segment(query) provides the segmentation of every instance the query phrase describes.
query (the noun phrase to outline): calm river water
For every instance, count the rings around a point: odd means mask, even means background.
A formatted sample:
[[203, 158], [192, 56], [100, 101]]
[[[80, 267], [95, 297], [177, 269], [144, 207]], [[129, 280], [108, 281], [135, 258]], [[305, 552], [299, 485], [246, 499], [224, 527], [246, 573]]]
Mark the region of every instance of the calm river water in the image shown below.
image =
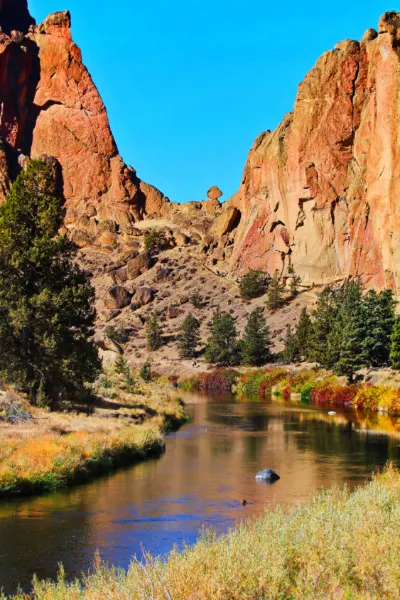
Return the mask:
[[[251, 515], [260, 515], [268, 508], [278, 503], [304, 502], [318, 490], [336, 484], [358, 485], [389, 459], [400, 465], [400, 441], [365, 429], [367, 423], [353, 411], [338, 410], [337, 416], [329, 417], [326, 409], [255, 399], [236, 400], [231, 397], [213, 397], [189, 396], [187, 409], [192, 418], [190, 423], [168, 438], [166, 453], [159, 459], [146, 462], [81, 487], [42, 497], [8, 502], [0, 501], [0, 586], [9, 592], [15, 590], [18, 583], [27, 588], [35, 572], [40, 578], [55, 578], [60, 561], [64, 564], [67, 576], [75, 576], [90, 568], [97, 548], [103, 559], [112, 564], [126, 567], [134, 555], [141, 556], [143, 549], [157, 555], [164, 555], [176, 544], [193, 543], [205, 525], [221, 533], [238, 521]], [[272, 486], [255, 481], [256, 471], [273, 466], [282, 478]], [[242, 507], [243, 498], [249, 503]]]

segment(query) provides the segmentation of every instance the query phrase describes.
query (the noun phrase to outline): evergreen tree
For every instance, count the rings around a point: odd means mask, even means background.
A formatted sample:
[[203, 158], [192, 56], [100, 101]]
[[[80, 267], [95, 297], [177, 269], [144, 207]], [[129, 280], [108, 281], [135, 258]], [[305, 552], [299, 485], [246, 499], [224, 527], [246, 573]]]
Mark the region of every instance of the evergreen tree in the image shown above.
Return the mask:
[[296, 331], [295, 338], [299, 359], [302, 358], [308, 361], [310, 354], [313, 336], [314, 335], [313, 326], [311, 319], [307, 312], [306, 308], [303, 308]]
[[281, 282], [279, 272], [277, 269], [270, 281], [268, 289], [267, 300], [267, 309], [274, 311], [280, 308], [284, 303], [284, 296], [283, 298], [284, 291], [284, 287]]
[[199, 343], [200, 336], [199, 334], [200, 326], [200, 322], [192, 315], [190, 314], [184, 319], [182, 331], [178, 339], [179, 354], [182, 359], [188, 358], [192, 358], [196, 356], [196, 349]]
[[295, 335], [293, 333], [291, 325], [287, 325], [285, 341], [285, 347], [283, 353], [283, 358], [285, 362], [289, 363], [296, 362], [300, 357], [297, 344]]
[[332, 287], [327, 287], [321, 292], [316, 309], [314, 313], [314, 318], [311, 342], [309, 349], [308, 356], [309, 360], [314, 361], [325, 367], [332, 366], [332, 358], [331, 353], [327, 348], [328, 339], [333, 329], [337, 316], [338, 308], [335, 299], [335, 293]]
[[[353, 376], [346, 372], [345, 364], [354, 362], [354, 366], [357, 366], [356, 371], [365, 364], [365, 354], [363, 350], [362, 344], [365, 333], [365, 324], [362, 314], [362, 297], [363, 287], [358, 279], [353, 281], [349, 280], [345, 281], [341, 288], [334, 291], [334, 301], [335, 319], [332, 327], [327, 339], [326, 355], [326, 367], [332, 368], [337, 372], [348, 376], [351, 380]], [[354, 343], [354, 351], [358, 354], [357, 359], [352, 360], [350, 355], [346, 358], [351, 343]]]
[[246, 364], [257, 366], [263, 365], [271, 359], [270, 348], [271, 343], [269, 336], [269, 329], [263, 313], [261, 309], [256, 309], [250, 314], [247, 322], [241, 347], [242, 357], [242, 361]]
[[155, 351], [159, 349], [163, 345], [163, 341], [161, 329], [159, 322], [159, 317], [157, 311], [151, 316], [149, 318], [146, 327], [146, 331], [147, 347], [149, 351]]
[[128, 362], [127, 361], [123, 355], [124, 354], [119, 354], [115, 362], [114, 368], [117, 373], [122, 375], [126, 374], [126, 373], [129, 368]]
[[385, 290], [378, 294], [375, 290], [371, 290], [365, 297], [363, 301], [363, 314], [365, 329], [365, 335], [363, 341], [363, 350], [368, 364], [375, 366], [383, 366], [389, 363], [390, 341], [396, 319], [395, 316], [395, 303], [391, 290]]
[[263, 295], [266, 291], [268, 286], [269, 276], [265, 273], [260, 270], [250, 270], [240, 279], [239, 286], [240, 293], [243, 298], [247, 299], [251, 299], [256, 298]]
[[214, 314], [211, 326], [211, 334], [207, 344], [205, 356], [207, 361], [220, 364], [224, 366], [230, 366], [238, 363], [239, 351], [235, 321], [234, 317], [228, 313], [217, 310]]
[[152, 380], [152, 370], [150, 362], [146, 361], [148, 362], [144, 363], [140, 370], [139, 374], [142, 380], [146, 382], [151, 382]]
[[6, 201], [0, 208], [0, 376], [3, 380], [17, 385], [28, 393], [32, 401], [45, 398], [53, 401], [86, 395], [85, 383], [94, 381], [101, 369], [96, 346], [91, 340], [95, 319], [94, 290], [74, 261], [77, 249], [75, 245], [64, 236], [57, 234], [63, 222], [62, 200], [56, 185], [52, 166], [44, 161], [36, 160], [30, 162], [14, 183]]
[[347, 376], [350, 382], [353, 382], [355, 373], [366, 364], [365, 356], [363, 352], [362, 343], [365, 329], [364, 325], [362, 312], [360, 307], [352, 312], [346, 312], [341, 320], [342, 330], [342, 336], [340, 346], [339, 356], [334, 366], [335, 373]]
[[291, 277], [290, 282], [290, 287], [291, 295], [292, 297], [296, 297], [298, 295], [299, 291], [299, 286], [301, 283], [301, 277], [297, 275], [296, 274], [294, 270], [293, 266], [289, 266], [288, 273]]
[[394, 326], [391, 338], [390, 353], [390, 361], [391, 367], [395, 369], [400, 370], [400, 319], [397, 318]]

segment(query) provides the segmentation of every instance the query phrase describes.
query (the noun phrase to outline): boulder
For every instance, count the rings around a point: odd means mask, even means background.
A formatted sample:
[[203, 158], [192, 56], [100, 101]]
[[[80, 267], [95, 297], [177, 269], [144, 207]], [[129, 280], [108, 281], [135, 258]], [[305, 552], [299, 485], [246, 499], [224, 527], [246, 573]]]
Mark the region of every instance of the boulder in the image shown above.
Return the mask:
[[207, 195], [210, 200], [218, 200], [223, 194], [223, 192], [217, 187], [219, 186], [213, 186], [208, 190]]
[[108, 309], [112, 310], [117, 309], [121, 309], [127, 306], [131, 303], [131, 295], [123, 286], [116, 285], [109, 289], [103, 299], [104, 306]]
[[229, 233], [237, 226], [240, 219], [240, 214], [239, 210], [235, 207], [229, 207], [223, 211], [216, 219], [209, 230], [209, 234], [217, 238], [218, 239], [225, 235]]
[[136, 291], [132, 299], [133, 304], [138, 308], [139, 308], [152, 302], [154, 298], [154, 293], [152, 289], [147, 287], [139, 287]]
[[174, 233], [174, 239], [177, 246], [184, 246], [189, 243], [190, 239], [188, 235], [181, 231], [177, 231], [175, 232]]
[[149, 252], [142, 252], [142, 253], [128, 261], [127, 266], [128, 279], [135, 279], [141, 274], [149, 270], [155, 263], [154, 259]]
[[124, 266], [117, 269], [114, 272], [115, 281], [117, 284], [124, 283], [127, 281], [128, 277], [128, 273], [127, 266]]
[[272, 483], [280, 479], [280, 476], [276, 473], [274, 469], [268, 468], [257, 473], [256, 478], [258, 480], [259, 480]]

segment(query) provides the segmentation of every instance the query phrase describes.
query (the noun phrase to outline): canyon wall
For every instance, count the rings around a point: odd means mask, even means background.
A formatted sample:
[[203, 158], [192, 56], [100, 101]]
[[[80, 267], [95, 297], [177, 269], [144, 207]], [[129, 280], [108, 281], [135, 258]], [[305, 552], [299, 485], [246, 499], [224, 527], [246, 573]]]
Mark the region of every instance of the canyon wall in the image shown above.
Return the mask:
[[228, 203], [241, 209], [242, 217], [236, 237], [231, 267], [240, 273], [250, 267], [283, 271], [291, 264], [307, 283], [328, 282], [360, 274], [367, 286], [392, 287], [399, 295], [400, 277], [400, 114], [400, 14], [387, 13], [380, 19], [378, 31], [368, 29], [360, 43], [349, 40], [339, 43], [334, 50], [324, 53], [299, 87], [293, 113], [286, 115], [280, 126], [272, 133], [268, 131], [258, 137], [250, 152], [239, 191]]
[[44, 155], [56, 157], [62, 168], [63, 186], [67, 212], [66, 225], [81, 245], [90, 244], [105, 227], [129, 232], [133, 222], [154, 209], [155, 204], [168, 201], [159, 191], [139, 179], [134, 169], [124, 165], [111, 132], [105, 107], [97, 90], [82, 60], [81, 52], [71, 38], [71, 21], [69, 11], [52, 14], [41, 24], [36, 26], [28, 11], [26, 0], [0, 0], [0, 23], [2, 30], [0, 34], [0, 198], [4, 199], [10, 184], [27, 157], [36, 158]]

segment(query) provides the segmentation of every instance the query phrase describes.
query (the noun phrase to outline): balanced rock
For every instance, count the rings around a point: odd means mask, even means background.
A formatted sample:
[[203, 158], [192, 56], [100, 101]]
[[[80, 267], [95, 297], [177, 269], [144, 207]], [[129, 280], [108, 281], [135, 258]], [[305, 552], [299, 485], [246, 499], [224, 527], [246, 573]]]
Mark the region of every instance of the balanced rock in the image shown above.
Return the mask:
[[218, 200], [223, 194], [221, 190], [216, 186], [213, 186], [208, 190], [207, 195], [210, 200]]

